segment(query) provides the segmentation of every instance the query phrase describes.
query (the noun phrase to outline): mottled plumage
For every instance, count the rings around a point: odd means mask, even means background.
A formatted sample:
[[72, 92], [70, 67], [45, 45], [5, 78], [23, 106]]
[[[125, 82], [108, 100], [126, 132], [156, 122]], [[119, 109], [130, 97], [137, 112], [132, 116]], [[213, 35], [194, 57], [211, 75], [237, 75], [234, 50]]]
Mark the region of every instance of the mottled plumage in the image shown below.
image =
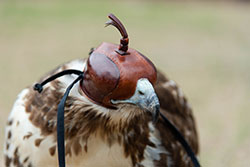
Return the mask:
[[[76, 167], [80, 166], [85, 167], [128, 167], [132, 166], [141, 167], [168, 167], [172, 166], [183, 167], [187, 167], [192, 166], [192, 162], [181, 145], [160, 118], [155, 126], [152, 122], [152, 118], [150, 114], [146, 113], [136, 106], [131, 104], [118, 104], [118, 109], [114, 110], [103, 107], [94, 103], [86, 97], [80, 89], [77, 83], [73, 88], [66, 103], [65, 112], [65, 135], [66, 161], [68, 166], [72, 167]], [[14, 166], [25, 167], [54, 167], [58, 166], [56, 143], [56, 125], [57, 107], [64, 93], [66, 88], [76, 77], [75, 75], [68, 75], [57, 79], [47, 84], [41, 94], [34, 91], [32, 86], [25, 89], [20, 93], [14, 105], [7, 122], [4, 152], [6, 167]], [[162, 73], [158, 72], [158, 77], [156, 85], [154, 87], [160, 101], [161, 106], [160, 111], [178, 128], [192, 148], [197, 155], [199, 148], [195, 123], [190, 106], [179, 87], [172, 80], [168, 80]], [[74, 60], [59, 67], [41, 79], [40, 81], [57, 72], [67, 69], [72, 69], [83, 70], [86, 64], [86, 60]]]

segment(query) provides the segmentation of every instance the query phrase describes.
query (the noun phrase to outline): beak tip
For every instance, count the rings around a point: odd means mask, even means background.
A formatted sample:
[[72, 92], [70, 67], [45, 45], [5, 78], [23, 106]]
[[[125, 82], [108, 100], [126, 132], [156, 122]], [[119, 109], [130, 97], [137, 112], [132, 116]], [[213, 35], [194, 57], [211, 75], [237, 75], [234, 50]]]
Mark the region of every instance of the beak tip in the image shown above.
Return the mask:
[[154, 112], [151, 114], [153, 114], [152, 117], [153, 121], [152, 119], [153, 124], [156, 124], [158, 120], [160, 111], [160, 106], [158, 103], [154, 108]]

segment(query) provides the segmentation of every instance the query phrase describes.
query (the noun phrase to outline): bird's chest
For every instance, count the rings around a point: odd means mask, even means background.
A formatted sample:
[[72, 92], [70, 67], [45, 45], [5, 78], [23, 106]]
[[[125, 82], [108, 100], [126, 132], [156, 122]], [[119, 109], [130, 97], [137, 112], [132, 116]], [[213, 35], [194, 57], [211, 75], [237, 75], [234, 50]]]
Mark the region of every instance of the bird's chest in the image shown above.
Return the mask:
[[[149, 128], [149, 132], [144, 134], [144, 130], [141, 129], [139, 135], [132, 130], [126, 135], [122, 135], [120, 143], [115, 136], [113, 142], [110, 142], [110, 140], [106, 140], [97, 135], [91, 135], [86, 142], [80, 142], [76, 145], [77, 144], [72, 143], [71, 150], [71, 155], [66, 157], [67, 162], [68, 166], [101, 167], [130, 167], [134, 166], [153, 167], [155, 166], [155, 161], [160, 161], [162, 158], [162, 156], [166, 157], [168, 153], [162, 145], [158, 137], [159, 137], [158, 131], [157, 131], [150, 122]], [[79, 151], [77, 145], [82, 147], [81, 151]], [[164, 161], [164, 166], [166, 165]]]
[[81, 151], [80, 151], [76, 154], [74, 150], [74, 149], [78, 149], [73, 147], [71, 148], [72, 154], [67, 156], [66, 159], [68, 167], [69, 166], [75, 166], [94, 167], [92, 166], [99, 167], [118, 167], [116, 166], [123, 167], [128, 167], [132, 166], [131, 158], [127, 156], [128, 157], [125, 156], [124, 151], [124, 147], [117, 142], [118, 143], [114, 143], [110, 146], [100, 138], [96, 137], [90, 137], [87, 142], [88, 143], [81, 143], [82, 147]]

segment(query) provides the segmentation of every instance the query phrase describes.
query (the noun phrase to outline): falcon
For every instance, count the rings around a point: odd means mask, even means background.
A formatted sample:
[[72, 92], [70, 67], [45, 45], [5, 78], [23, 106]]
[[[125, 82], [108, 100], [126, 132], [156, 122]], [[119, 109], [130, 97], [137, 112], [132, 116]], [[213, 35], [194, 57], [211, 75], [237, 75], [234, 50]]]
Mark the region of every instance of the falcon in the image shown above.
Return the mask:
[[[4, 152], [5, 166], [10, 167], [14, 166], [23, 167], [55, 167], [61, 165], [60, 157], [68, 167], [193, 167], [192, 157], [185, 148], [182, 139], [194, 154], [198, 156], [199, 144], [195, 121], [189, 104], [182, 91], [174, 81], [169, 79], [155, 67], [151, 61], [139, 52], [128, 47], [128, 35], [123, 25], [114, 15], [109, 14], [110, 21], [106, 25], [113, 25], [121, 32], [122, 38], [119, 45], [108, 43], [103, 43], [95, 49], [90, 52], [88, 59], [77, 59], [61, 65], [39, 80], [35, 87], [30, 86], [21, 91], [17, 98], [7, 121]], [[180, 140], [166, 124], [166, 118], [182, 136]], [[63, 131], [61, 132], [59, 112], [63, 111]], [[58, 141], [62, 138], [63, 145], [58, 145]], [[59, 107], [63, 100], [63, 107]], [[60, 134], [64, 135], [63, 139]], [[63, 148], [63, 152], [59, 151]]]

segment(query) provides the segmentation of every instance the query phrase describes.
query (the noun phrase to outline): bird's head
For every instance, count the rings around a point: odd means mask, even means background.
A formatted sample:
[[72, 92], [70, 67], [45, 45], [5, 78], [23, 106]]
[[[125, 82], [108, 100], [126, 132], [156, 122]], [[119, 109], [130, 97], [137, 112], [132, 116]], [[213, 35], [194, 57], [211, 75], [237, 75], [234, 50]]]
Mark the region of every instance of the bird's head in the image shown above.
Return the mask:
[[89, 99], [98, 104], [108, 108], [115, 109], [122, 105], [126, 104], [134, 106], [143, 110], [144, 111], [152, 113], [154, 122], [157, 118], [159, 113], [159, 100], [154, 90], [154, 86], [157, 76], [156, 68], [150, 60], [134, 49], [128, 47], [128, 35], [123, 25], [114, 15], [110, 14], [108, 18], [112, 19], [106, 24], [115, 26], [120, 32], [123, 38], [120, 41], [120, 45], [108, 43], [103, 43], [92, 52], [88, 58], [86, 67], [84, 70], [84, 79], [80, 83], [81, 88], [84, 93]]

